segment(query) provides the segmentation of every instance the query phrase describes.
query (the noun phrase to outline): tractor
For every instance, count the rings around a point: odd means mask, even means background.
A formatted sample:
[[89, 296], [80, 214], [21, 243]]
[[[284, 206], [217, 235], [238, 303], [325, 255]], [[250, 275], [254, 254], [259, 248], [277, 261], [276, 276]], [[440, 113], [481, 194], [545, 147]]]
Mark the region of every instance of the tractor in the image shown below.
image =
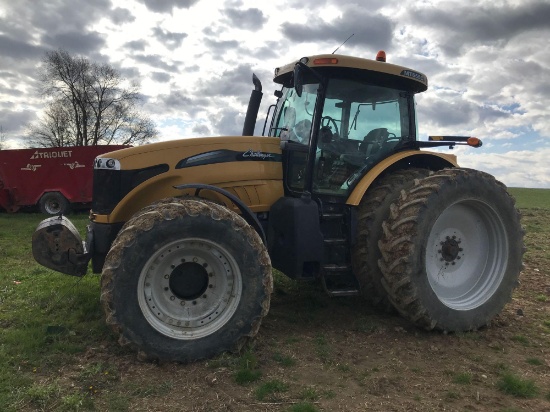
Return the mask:
[[33, 257], [43, 266], [73, 276], [85, 276], [90, 265], [92, 273], [101, 273], [101, 302], [108, 323], [120, 339], [144, 359], [184, 362], [206, 359], [226, 351], [237, 351], [256, 334], [268, 311], [273, 287], [272, 268], [295, 280], [318, 281], [331, 296], [361, 295], [373, 305], [396, 311], [422, 329], [449, 332], [470, 331], [487, 325], [505, 307], [518, 283], [524, 249], [519, 213], [505, 186], [488, 173], [458, 167], [456, 156], [430, 149], [461, 145], [482, 146], [479, 138], [464, 136], [434, 136], [419, 141], [414, 97], [429, 87], [425, 74], [387, 62], [382, 50], [374, 60], [334, 54], [307, 56], [275, 70], [276, 102], [268, 109], [261, 136], [254, 136], [263, 87], [256, 75], [241, 136], [207, 137], [167, 141], [119, 150], [98, 156], [94, 161], [93, 200], [85, 241], [66, 216], [53, 216], [40, 223], [32, 237]]

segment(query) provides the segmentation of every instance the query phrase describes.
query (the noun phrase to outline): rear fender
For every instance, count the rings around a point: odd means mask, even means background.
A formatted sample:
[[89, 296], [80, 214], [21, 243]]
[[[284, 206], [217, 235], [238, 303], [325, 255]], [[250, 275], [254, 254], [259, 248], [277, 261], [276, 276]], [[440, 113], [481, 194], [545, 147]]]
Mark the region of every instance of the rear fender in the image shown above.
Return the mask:
[[378, 177], [387, 172], [414, 167], [417, 168], [423, 168], [431, 170], [439, 170], [446, 168], [458, 167], [456, 156], [442, 153], [414, 150], [410, 150], [397, 153], [383, 160], [377, 164], [362, 177], [351, 193], [346, 202], [347, 205], [357, 206], [370, 186]]

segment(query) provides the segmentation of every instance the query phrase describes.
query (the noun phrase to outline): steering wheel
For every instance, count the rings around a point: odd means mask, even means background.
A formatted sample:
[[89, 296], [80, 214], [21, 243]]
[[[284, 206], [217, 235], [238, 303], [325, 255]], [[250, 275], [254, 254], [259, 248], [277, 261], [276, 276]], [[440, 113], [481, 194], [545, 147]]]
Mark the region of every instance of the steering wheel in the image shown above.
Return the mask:
[[334, 132], [335, 133], [338, 135], [339, 135], [339, 130], [336, 122], [332, 117], [328, 116], [324, 116], [321, 120], [321, 126], [328, 126], [332, 123], [335, 129]]

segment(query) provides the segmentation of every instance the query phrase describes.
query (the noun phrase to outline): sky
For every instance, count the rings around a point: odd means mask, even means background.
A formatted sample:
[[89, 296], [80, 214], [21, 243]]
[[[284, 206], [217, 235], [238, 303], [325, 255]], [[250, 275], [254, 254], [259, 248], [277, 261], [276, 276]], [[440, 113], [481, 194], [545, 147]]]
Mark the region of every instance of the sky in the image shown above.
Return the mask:
[[254, 73], [262, 80], [264, 95], [255, 134], [260, 135], [269, 105], [275, 102], [274, 91], [281, 88], [272, 83], [274, 69], [308, 55], [331, 53], [353, 34], [337, 53], [374, 59], [378, 50], [386, 50], [387, 61], [423, 72], [429, 79], [429, 90], [416, 96], [420, 138], [425, 141], [428, 135], [466, 135], [482, 138], [483, 146], [478, 149], [463, 147], [443, 151], [457, 154], [460, 166], [484, 170], [511, 187], [550, 188], [550, 41], [550, 0], [419, 0], [412, 2], [397, 0], [284, 0], [265, 2], [248, 0], [0, 0], [0, 124], [6, 148], [24, 148], [27, 126], [38, 119], [46, 104], [39, 92], [39, 69], [46, 52], [61, 49], [99, 63], [107, 63], [118, 69], [127, 80], [139, 82], [143, 100], [142, 110], [156, 123], [160, 141], [192, 137], [241, 134]]

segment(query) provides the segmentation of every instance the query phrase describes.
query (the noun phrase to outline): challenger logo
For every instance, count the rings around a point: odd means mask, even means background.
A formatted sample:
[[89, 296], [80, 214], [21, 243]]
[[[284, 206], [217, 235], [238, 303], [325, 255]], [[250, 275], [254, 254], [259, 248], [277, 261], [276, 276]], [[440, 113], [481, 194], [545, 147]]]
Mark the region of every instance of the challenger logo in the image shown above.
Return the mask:
[[180, 160], [176, 166], [176, 169], [212, 164], [236, 162], [239, 161], [257, 161], [278, 162], [282, 161], [281, 155], [276, 153], [268, 153], [251, 149], [241, 152], [225, 149], [205, 152]]
[[271, 153], [266, 153], [259, 151], [255, 151], [251, 149], [250, 149], [245, 152], [242, 155], [243, 158], [250, 158], [263, 160], [274, 159], [274, 155]]

